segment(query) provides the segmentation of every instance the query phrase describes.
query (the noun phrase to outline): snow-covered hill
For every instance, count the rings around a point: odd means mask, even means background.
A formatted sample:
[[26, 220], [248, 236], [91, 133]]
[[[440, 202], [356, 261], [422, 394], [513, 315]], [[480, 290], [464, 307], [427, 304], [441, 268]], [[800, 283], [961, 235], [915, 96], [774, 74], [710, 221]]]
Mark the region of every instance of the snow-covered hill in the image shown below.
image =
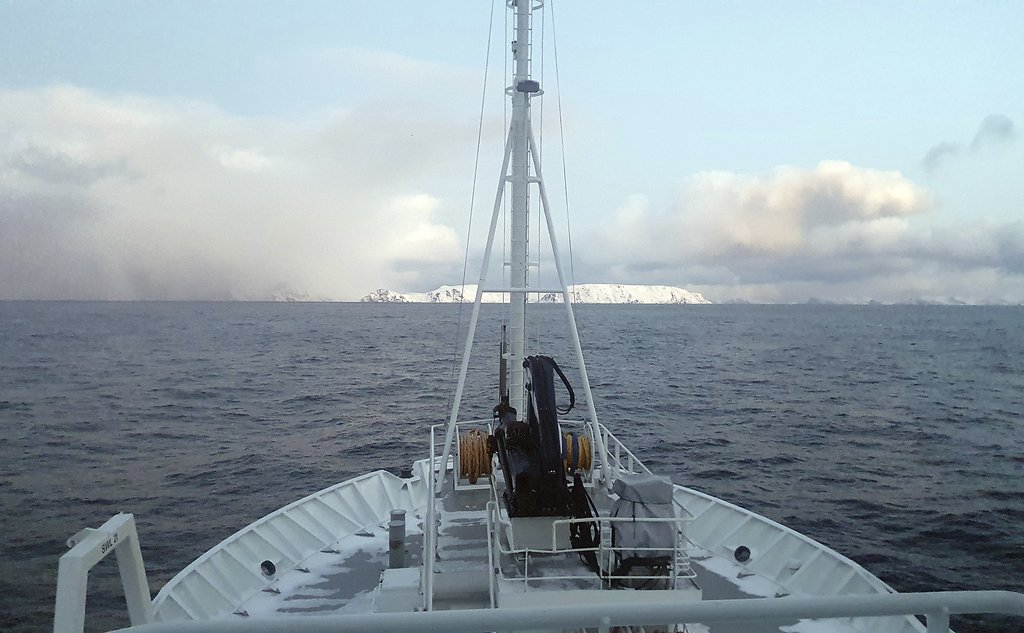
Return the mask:
[[[607, 304], [711, 304], [708, 300], [699, 293], [672, 286], [654, 285], [600, 284], [580, 284], [568, 288], [576, 303]], [[362, 302], [408, 303], [458, 303], [464, 297], [460, 286], [443, 286], [435, 290], [424, 293], [399, 293], [385, 289], [379, 289], [362, 298]], [[562, 296], [558, 293], [544, 293], [535, 300], [541, 303], [562, 303]], [[475, 299], [477, 286], [466, 284], [464, 301], [470, 302]], [[503, 301], [501, 294], [486, 294], [483, 298], [484, 303], [498, 303]]]
[[[600, 304], [711, 304], [702, 294], [677, 287], [661, 285], [590, 284], [582, 284], [568, 288], [575, 303]], [[564, 297], [559, 293], [542, 294], [538, 301], [545, 303], [561, 303]]]
[[[463, 296], [461, 286], [443, 286], [435, 290], [423, 293], [400, 293], [382, 288], [374, 291], [360, 299], [361, 302], [401, 303], [459, 303]], [[465, 301], [470, 302], [475, 299], [476, 285], [465, 285]], [[500, 295], [490, 295], [484, 297], [484, 301], [497, 303], [500, 299]]]

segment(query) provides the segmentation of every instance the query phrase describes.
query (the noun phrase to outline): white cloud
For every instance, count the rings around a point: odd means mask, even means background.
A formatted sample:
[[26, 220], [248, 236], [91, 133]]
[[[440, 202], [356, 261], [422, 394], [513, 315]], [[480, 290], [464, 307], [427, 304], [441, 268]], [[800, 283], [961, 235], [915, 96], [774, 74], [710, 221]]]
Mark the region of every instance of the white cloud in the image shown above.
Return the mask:
[[973, 301], [1024, 301], [1024, 227], [1019, 223], [921, 228], [933, 204], [932, 195], [897, 172], [866, 169], [841, 161], [825, 161], [810, 170], [784, 167], [762, 175], [743, 175], [724, 172], [700, 173], [686, 180], [672, 208], [656, 213], [642, 196], [626, 200], [613, 222], [595, 235], [597, 258], [588, 263], [593, 267], [608, 266], [618, 279], [682, 285], [704, 292], [713, 299], [741, 298], [757, 301], [802, 301], [810, 297], [849, 301], [958, 297]]
[[383, 222], [390, 226], [401, 227], [392, 237], [391, 242], [386, 245], [386, 253], [395, 259], [406, 259], [425, 262], [452, 262], [459, 251], [459, 241], [454, 230], [449, 227], [434, 224], [431, 220], [439, 206], [439, 201], [430, 195], [422, 194], [400, 196], [391, 200], [385, 211]]
[[[303, 123], [236, 118], [203, 103], [110, 96], [70, 87], [0, 91], [0, 298], [206, 299], [267, 298], [284, 293], [348, 300], [381, 285], [403, 286], [418, 279], [410, 270], [430, 271], [461, 260], [459, 239], [442, 217], [448, 212], [443, 195], [422, 189], [430, 175], [451, 169], [452, 151], [462, 155], [474, 136], [437, 113], [419, 112], [415, 136], [406, 112], [368, 105]], [[436, 125], [421, 125], [433, 115]]]
[[780, 168], [765, 176], [749, 176], [723, 172], [708, 172], [697, 174], [686, 181], [673, 208], [666, 213], [653, 214], [643, 197], [632, 197], [620, 210], [613, 224], [604, 234], [608, 244], [619, 256], [634, 253], [635, 240], [646, 240], [649, 246], [643, 250], [645, 256], [654, 256], [663, 263], [686, 262], [699, 258], [706, 263], [717, 257], [776, 257], [796, 254], [808, 248], [822, 249], [822, 242], [810, 239], [828, 233], [835, 249], [844, 247], [836, 240], [853, 240], [867, 229], [879, 233], [904, 224], [888, 222], [925, 211], [931, 203], [930, 196], [897, 173], [864, 169], [839, 161], [825, 161], [812, 170]]
[[781, 168], [766, 176], [743, 176], [727, 173], [702, 173], [691, 178], [678, 201], [676, 212], [684, 227], [706, 238], [699, 243], [705, 253], [779, 254], [792, 253], [806, 246], [810, 234], [816, 230], [845, 227], [848, 234], [852, 225], [879, 219], [901, 217], [920, 213], [931, 204], [930, 196], [897, 173], [863, 169], [842, 161], [824, 161], [812, 170]]
[[220, 145], [209, 149], [211, 153], [223, 167], [245, 171], [266, 171], [273, 167], [276, 162], [273, 158], [263, 154], [258, 150]]
[[[0, 91], [0, 298], [202, 299], [269, 298], [285, 294], [351, 300], [377, 287], [418, 291], [461, 279], [464, 216], [476, 128], [461, 115], [411, 101], [373, 101], [298, 121], [237, 117], [202, 102], [106, 95], [63, 85], [44, 89]], [[645, 194], [626, 199], [611, 222], [576, 240], [577, 281], [671, 284], [702, 291], [715, 300], [801, 301], [810, 296], [842, 300], [933, 298], [1024, 301], [1024, 222], [928, 226], [933, 196], [897, 172], [876, 170], [828, 160], [810, 169], [782, 167], [760, 176], [708, 171], [686, 178], [669, 208], [655, 208]], [[401, 59], [381, 59], [376, 69], [409, 78], [423, 69]], [[490, 171], [484, 167], [481, 191], [487, 191]], [[427, 71], [421, 81], [434, 82], [437, 75]]]

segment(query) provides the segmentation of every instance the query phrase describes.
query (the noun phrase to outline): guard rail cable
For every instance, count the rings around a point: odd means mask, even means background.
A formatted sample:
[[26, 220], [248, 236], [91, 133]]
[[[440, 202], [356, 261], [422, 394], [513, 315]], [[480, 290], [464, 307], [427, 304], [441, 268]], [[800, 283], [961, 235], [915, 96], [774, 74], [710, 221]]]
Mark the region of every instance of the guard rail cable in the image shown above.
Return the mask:
[[[490, 566], [503, 580], [540, 581], [583, 580], [590, 581], [600, 589], [610, 589], [611, 585], [607, 581], [653, 581], [668, 580], [670, 589], [676, 589], [678, 579], [696, 579], [685, 546], [684, 526], [693, 517], [683, 516], [667, 518], [600, 517], [559, 519], [552, 520], [550, 548], [518, 548], [512, 539], [512, 525], [509, 519], [503, 517], [498, 503], [493, 500], [487, 503], [487, 520], [488, 546], [494, 550], [489, 554]], [[610, 532], [614, 523], [645, 524], [669, 523], [673, 525], [673, 544], [668, 547], [611, 546], [608, 539], [602, 538], [602, 545], [595, 547], [558, 547], [558, 535], [561, 528], [567, 531], [570, 524], [591, 523], [597, 525], [604, 532]], [[547, 573], [537, 576], [530, 576], [530, 557], [535, 554], [544, 556], [580, 554], [592, 551], [601, 562], [605, 573], [597, 577], [590, 568], [584, 572], [560, 575]], [[611, 570], [616, 567], [616, 554], [626, 551], [643, 551], [650, 555], [667, 554], [672, 562], [667, 574], [643, 575], [611, 575]], [[517, 558], [523, 565], [522, 573], [517, 576], [506, 575], [498, 561], [500, 556]], [[502, 532], [508, 545], [503, 544]], [[491, 578], [491, 584], [496, 583], [496, 578]]]

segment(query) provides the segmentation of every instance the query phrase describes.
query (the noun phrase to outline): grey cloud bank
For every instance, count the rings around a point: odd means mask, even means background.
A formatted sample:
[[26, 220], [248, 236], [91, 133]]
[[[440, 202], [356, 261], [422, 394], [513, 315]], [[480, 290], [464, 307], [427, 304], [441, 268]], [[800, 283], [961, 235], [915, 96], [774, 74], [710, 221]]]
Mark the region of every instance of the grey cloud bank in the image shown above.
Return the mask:
[[842, 161], [824, 161], [812, 169], [780, 168], [757, 177], [712, 171], [689, 178], [672, 208], [661, 213], [650, 209], [642, 196], [631, 200], [621, 209], [615, 223], [595, 235], [607, 255], [604, 264], [617, 267], [620, 276], [643, 275], [651, 279], [677, 279], [714, 300], [741, 300], [772, 302], [800, 302], [812, 297], [848, 302], [958, 299], [970, 303], [1020, 303], [1024, 298], [1024, 278], [1021, 263], [1024, 252], [1024, 222], [1016, 222], [937, 227], [919, 224], [935, 205], [931, 194], [898, 173], [858, 167]]
[[[298, 122], [232, 116], [203, 103], [106, 95], [66, 86], [0, 92], [0, 299], [260, 299], [295, 298], [355, 300], [377, 287], [422, 291], [461, 277], [465, 210], [452, 192], [469, 190], [466, 159], [475, 141], [475, 127], [454, 122], [463, 116], [391, 99]], [[703, 292], [709, 299], [792, 302], [812, 297], [848, 301], [956, 298], [979, 303], [1024, 301], [1024, 225], [1020, 222], [928, 223], [936, 204], [931, 193], [900, 174], [832, 160], [810, 168], [781, 167], [764, 174], [705, 172], [686, 178], [670, 208], [653, 209], [644, 194], [625, 200], [612, 220], [599, 223], [577, 212], [576, 270], [579, 281], [674, 285]], [[1016, 131], [1007, 117], [988, 117], [970, 145], [1012, 141]], [[962, 146], [937, 149], [936, 164]], [[492, 174], [484, 170], [481, 191], [489, 191]]]
[[415, 186], [422, 173], [444, 169], [462, 131], [442, 126], [418, 127], [402, 112], [367, 109], [336, 113], [316, 123], [291, 124], [231, 117], [201, 104], [164, 102], [104, 96], [70, 87], [0, 93], [0, 129], [7, 130], [0, 154], [0, 298], [149, 299], [266, 299], [284, 295], [339, 299], [356, 298], [376, 281], [404, 285], [458, 260], [459, 244], [452, 229], [434, 220], [442, 202]]

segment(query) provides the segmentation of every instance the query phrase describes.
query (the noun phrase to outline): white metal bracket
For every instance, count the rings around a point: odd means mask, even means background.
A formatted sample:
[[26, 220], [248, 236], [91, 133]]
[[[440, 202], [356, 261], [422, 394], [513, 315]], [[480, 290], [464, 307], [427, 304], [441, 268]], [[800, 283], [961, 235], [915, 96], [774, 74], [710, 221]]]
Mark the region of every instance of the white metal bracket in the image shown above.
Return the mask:
[[119, 513], [111, 518], [98, 528], [85, 528], [66, 541], [70, 549], [59, 560], [54, 623], [54, 633], [83, 633], [85, 612], [89, 570], [110, 553], [115, 552], [132, 627], [152, 622], [152, 603], [133, 514]]

